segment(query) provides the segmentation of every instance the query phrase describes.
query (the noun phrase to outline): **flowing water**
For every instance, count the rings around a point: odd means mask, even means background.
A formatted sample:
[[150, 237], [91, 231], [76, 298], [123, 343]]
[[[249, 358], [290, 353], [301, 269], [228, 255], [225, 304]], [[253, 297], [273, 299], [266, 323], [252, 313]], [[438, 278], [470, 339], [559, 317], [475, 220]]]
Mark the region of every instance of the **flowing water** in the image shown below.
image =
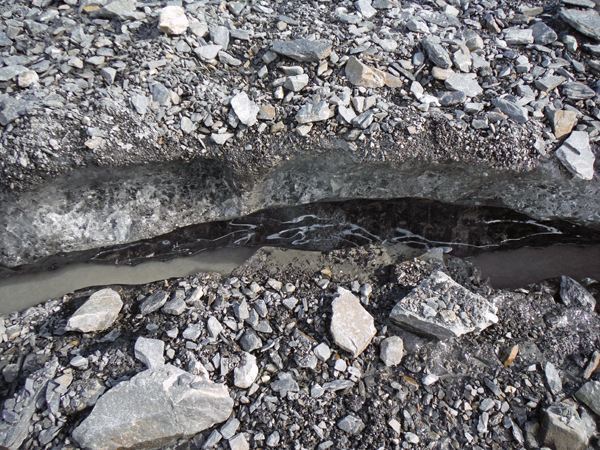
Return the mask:
[[378, 243], [401, 243], [425, 250], [442, 246], [452, 250], [453, 255], [470, 258], [498, 288], [523, 286], [550, 277], [568, 275], [578, 279], [586, 277], [600, 278], [600, 232], [558, 220], [538, 221], [505, 208], [456, 206], [433, 201], [409, 198], [390, 200], [354, 200], [342, 202], [316, 203], [299, 206], [264, 210], [239, 219], [188, 226], [159, 237], [117, 246], [52, 256], [29, 266], [2, 269], [0, 283], [0, 313], [21, 309], [84, 287], [117, 284], [138, 284], [184, 276], [202, 271], [213, 271], [228, 274], [262, 245], [320, 251]]

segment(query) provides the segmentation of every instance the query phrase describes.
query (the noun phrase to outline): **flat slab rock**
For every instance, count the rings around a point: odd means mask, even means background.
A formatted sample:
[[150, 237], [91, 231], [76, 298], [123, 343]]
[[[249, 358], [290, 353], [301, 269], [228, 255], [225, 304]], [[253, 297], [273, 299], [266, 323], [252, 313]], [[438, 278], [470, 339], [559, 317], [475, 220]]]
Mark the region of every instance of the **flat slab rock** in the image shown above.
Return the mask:
[[332, 308], [333, 312], [331, 322], [331, 332], [336, 344], [344, 350], [350, 353], [355, 358], [363, 352], [369, 344], [377, 332], [375, 327], [373, 318], [361, 305], [359, 299], [346, 289], [338, 288], [338, 294], [332, 303]]
[[72, 437], [84, 448], [92, 450], [116, 450], [120, 448], [155, 448], [181, 437], [189, 437], [218, 423], [226, 420], [232, 412], [233, 402], [225, 385], [214, 383], [201, 376], [195, 376], [168, 363], [159, 369], [145, 371], [115, 386], [100, 398], [91, 413], [73, 432]]
[[103, 289], [92, 294], [88, 300], [78, 309], [75, 312], [68, 321], [66, 328], [70, 331], [90, 332], [106, 330], [114, 323], [123, 305], [120, 295], [115, 291], [111, 289]]
[[478, 333], [492, 324], [498, 322], [497, 308], [480, 295], [471, 292], [457, 283], [440, 270], [431, 275], [395, 305], [390, 315], [391, 321], [400, 327], [419, 335], [440, 340], [445, 340], [457, 337], [467, 333], [474, 332]]

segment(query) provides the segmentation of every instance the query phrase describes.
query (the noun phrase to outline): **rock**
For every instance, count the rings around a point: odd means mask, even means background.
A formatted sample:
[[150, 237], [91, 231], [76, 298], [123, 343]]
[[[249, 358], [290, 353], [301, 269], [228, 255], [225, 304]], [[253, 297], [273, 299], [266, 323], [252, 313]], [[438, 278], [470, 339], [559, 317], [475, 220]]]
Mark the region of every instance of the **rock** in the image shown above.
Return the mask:
[[18, 75], [18, 86], [24, 88], [29, 87], [33, 85], [37, 85], [39, 81], [39, 75], [34, 71], [29, 70]]
[[258, 349], [262, 347], [262, 340], [258, 336], [254, 330], [251, 329], [246, 331], [239, 341], [241, 345], [245, 352], [250, 352], [254, 350]]
[[345, 69], [345, 73], [350, 83], [356, 86], [361, 86], [371, 88], [383, 87], [385, 85], [386, 75], [380, 70], [372, 68], [361, 62], [355, 57], [351, 56], [346, 63]]
[[440, 67], [443, 69], [448, 69], [452, 67], [452, 62], [448, 53], [444, 47], [440, 44], [439, 38], [431, 36], [425, 36], [421, 42], [422, 45], [428, 57], [435, 65]]
[[416, 33], [420, 33], [424, 34], [426, 33], [430, 33], [430, 29], [424, 21], [419, 19], [412, 18], [407, 21], [406, 25], [409, 30], [414, 32]]
[[575, 393], [575, 397], [581, 402], [588, 406], [594, 413], [600, 416], [600, 382], [596, 381], [588, 381]]
[[185, 339], [190, 340], [195, 342], [201, 334], [201, 330], [199, 324], [189, 324], [183, 332], [182, 334], [182, 338]]
[[437, 375], [433, 374], [429, 374], [424, 377], [421, 380], [424, 386], [430, 386], [436, 383], [439, 379], [439, 378]]
[[517, 355], [519, 351], [519, 345], [513, 345], [502, 352], [500, 356], [500, 360], [505, 367], [507, 367], [513, 362]]
[[211, 136], [211, 140], [217, 144], [219, 145], [223, 145], [229, 140], [235, 136], [231, 133], [212, 133]]
[[215, 339], [217, 338], [219, 334], [223, 331], [223, 327], [219, 321], [214, 316], [210, 316], [208, 319], [207, 324], [207, 328], [211, 337]]
[[105, 67], [100, 70], [100, 74], [105, 81], [108, 85], [112, 85], [114, 82], [116, 76], [117, 70], [111, 67]]
[[279, 380], [271, 383], [271, 389], [279, 393], [280, 397], [285, 397], [288, 392], [299, 392], [299, 386], [290, 373], [284, 372], [280, 372], [278, 375]]
[[588, 133], [584, 131], [573, 131], [570, 136], [556, 152], [556, 156], [567, 169], [576, 176], [584, 180], [592, 180], [594, 173], [594, 165], [595, 157], [591, 150]]
[[546, 75], [543, 78], [536, 80], [535, 84], [537, 88], [543, 91], [549, 91], [559, 86], [565, 82], [566, 78], [559, 76], [550, 75]]
[[278, 431], [274, 431], [267, 439], [266, 443], [268, 447], [277, 447], [280, 441], [280, 435]]
[[211, 44], [209, 45], [205, 45], [198, 47], [194, 49], [194, 53], [200, 58], [205, 61], [209, 62], [215, 59], [222, 48], [220, 45]]
[[242, 363], [238, 367], [234, 369], [234, 385], [239, 388], [245, 389], [250, 387], [253, 384], [257, 377], [259, 372], [259, 369], [256, 363], [256, 358], [249, 353], [245, 352], [242, 356]]
[[146, 315], [158, 310], [164, 306], [169, 296], [169, 293], [164, 291], [157, 291], [146, 298], [140, 305], [140, 312], [142, 315]]
[[571, 132], [577, 121], [577, 115], [574, 111], [556, 110], [550, 110], [547, 115], [554, 134], [557, 139], [561, 140], [567, 137]]
[[547, 45], [557, 40], [558, 37], [556, 33], [553, 29], [549, 27], [543, 22], [538, 22], [530, 27], [534, 40], [535, 44]]
[[123, 305], [119, 294], [111, 289], [103, 289], [92, 294], [88, 300], [79, 308], [75, 312], [68, 320], [66, 327], [67, 331], [93, 332], [106, 330], [114, 323]]
[[[390, 314], [390, 318], [393, 323], [416, 334], [441, 340], [448, 339], [472, 332], [478, 333], [493, 323], [497, 323], [498, 319], [496, 315], [497, 308], [480, 295], [472, 293], [457, 283], [440, 270], [431, 275], [405, 297], [397, 303]], [[454, 309], [462, 311], [460, 316], [454, 313]], [[440, 303], [441, 298], [447, 299]]]
[[513, 120], [518, 123], [524, 124], [528, 119], [528, 111], [524, 108], [513, 102], [505, 99], [500, 98], [496, 98], [492, 100], [493, 105], [499, 108], [503, 113], [507, 115]]
[[309, 78], [307, 74], [300, 74], [298, 75], [288, 76], [284, 84], [285, 88], [294, 92], [298, 92], [302, 90], [309, 82]]
[[308, 103], [303, 106], [298, 112], [295, 117], [299, 124], [311, 123], [314, 122], [328, 120], [331, 116], [331, 112], [328, 104], [325, 100], [317, 103]]
[[600, 40], [600, 16], [596, 10], [584, 10], [568, 9], [562, 8], [559, 14], [562, 19], [571, 26], [578, 31], [597, 40]]
[[173, 35], [180, 35], [185, 33], [189, 25], [189, 21], [182, 6], [171, 5], [164, 7], [160, 12], [158, 29], [165, 33]]
[[8, 81], [12, 80], [21, 74], [30, 71], [26, 67], [19, 65], [11, 65], [9, 66], [0, 68], [0, 81]]
[[90, 414], [73, 432], [72, 436], [81, 446], [93, 450], [116, 450], [121, 448], [161, 446], [183, 437], [190, 437], [228, 418], [233, 410], [233, 400], [229, 397], [227, 386], [213, 383], [202, 377], [192, 375], [174, 366], [168, 364], [156, 369], [150, 369], [140, 373], [129, 380], [118, 384], [103, 395], [98, 401]]
[[122, 20], [137, 20], [142, 19], [145, 15], [142, 13], [136, 13], [136, 2], [132, 0], [118, 0], [109, 3], [104, 6], [93, 13], [93, 17], [98, 17], [106, 19], [111, 19], [118, 18]]
[[317, 62], [324, 58], [328, 57], [331, 53], [331, 43], [324, 41], [313, 41], [305, 39], [298, 39], [291, 41], [274, 40], [270, 48], [273, 52], [293, 59], [300, 62]]
[[370, 0], [359, 0], [354, 3], [356, 8], [361, 14], [365, 19], [369, 19], [376, 15], [378, 10], [374, 9]]
[[582, 286], [578, 282], [567, 276], [562, 276], [560, 290], [560, 295], [563, 303], [568, 307], [582, 307], [587, 309], [590, 311], [594, 311], [596, 306], [596, 299]]
[[582, 83], [578, 82], [569, 82], [565, 83], [561, 86], [563, 95], [573, 100], [583, 100], [595, 97], [596, 93], [593, 89]]
[[315, 355], [319, 360], [323, 362], [327, 361], [330, 357], [332, 352], [328, 345], [325, 343], [321, 343], [315, 347], [313, 351]]
[[480, 36], [476, 31], [469, 29], [465, 29], [463, 32], [463, 36], [465, 40], [465, 44], [470, 51], [484, 49], [485, 45], [482, 38]]
[[217, 26], [215, 27], [210, 27], [209, 29], [211, 40], [214, 44], [219, 45], [226, 51], [228, 49], [230, 33], [228, 28], [223, 26]]
[[540, 441], [545, 445], [555, 449], [583, 450], [587, 448], [589, 437], [586, 427], [576, 410], [572, 407], [564, 403], [557, 402], [542, 410], [541, 417], [542, 421], [540, 435]]
[[532, 44], [534, 41], [533, 33], [531, 29], [522, 29], [517, 27], [513, 27], [505, 30], [505, 34], [504, 38], [507, 44], [512, 45], [523, 45]]
[[400, 337], [396, 336], [392, 336], [382, 341], [380, 345], [380, 357], [386, 366], [395, 366], [400, 363], [404, 355], [404, 348], [403, 341]]
[[557, 395], [558, 393], [562, 391], [562, 382], [559, 374], [555, 367], [551, 362], [547, 362], [544, 366], [544, 371], [547, 385], [553, 395]]
[[435, 65], [432, 69], [432, 76], [436, 79], [442, 81], [446, 80], [456, 73], [451, 69], [443, 69]]
[[363, 352], [369, 344], [377, 331], [374, 325], [374, 319], [361, 305], [359, 300], [349, 291], [339, 287], [337, 296], [332, 303], [332, 308], [333, 312], [331, 322], [331, 331], [334, 341], [339, 347], [348, 352], [355, 358]]
[[583, 378], [585, 379], [589, 379], [600, 363], [600, 352], [596, 351], [594, 351], [586, 368], [583, 374]]
[[230, 417], [224, 425], [222, 425], [219, 431], [222, 437], [223, 438], [228, 440], [232, 438], [236, 433], [240, 425], [240, 421], [234, 417]]
[[146, 112], [150, 102], [149, 98], [143, 95], [139, 94], [132, 94], [130, 98], [130, 102], [132, 106], [136, 109], [137, 113], [143, 116]]
[[[184, 300], [180, 298], [176, 298], [166, 303], [163, 307], [162, 311], [167, 314], [178, 316], [182, 314], [187, 308], [187, 306]], [[193, 123], [187, 118], [182, 118], [181, 128], [184, 132], [189, 133], [193, 131]], [[184, 119], [188, 120], [184, 123]]]
[[147, 366], [148, 369], [158, 369], [164, 365], [165, 361], [163, 354], [164, 352], [165, 344], [162, 340], [154, 339], [150, 339], [143, 337], [139, 337], [136, 341], [134, 348], [135, 357]]
[[365, 427], [364, 422], [359, 418], [353, 415], [347, 415], [344, 419], [340, 420], [337, 424], [338, 427], [344, 431], [350, 434], [356, 434], [361, 432]]
[[228, 441], [230, 448], [230, 450], [247, 450], [250, 448], [247, 440], [244, 434], [242, 433], [241, 433], [233, 437]]
[[231, 105], [240, 122], [247, 126], [253, 126], [257, 121], [257, 116], [259, 112], [260, 108], [251, 100], [249, 98], [245, 92], [241, 92], [233, 97], [231, 100]]
[[475, 97], [483, 93], [483, 89], [479, 85], [477, 81], [477, 76], [474, 74], [460, 74], [456, 73], [445, 80], [445, 84], [446, 88], [452, 91], [459, 91], [465, 93], [467, 97]]

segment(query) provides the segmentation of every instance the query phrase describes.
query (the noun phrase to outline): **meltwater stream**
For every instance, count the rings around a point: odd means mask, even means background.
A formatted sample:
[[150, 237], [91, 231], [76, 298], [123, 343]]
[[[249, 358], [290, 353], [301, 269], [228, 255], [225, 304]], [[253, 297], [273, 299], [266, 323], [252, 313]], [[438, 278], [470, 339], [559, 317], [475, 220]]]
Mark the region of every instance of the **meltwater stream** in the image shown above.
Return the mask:
[[454, 256], [468, 257], [481, 268], [484, 277], [490, 277], [493, 285], [498, 288], [523, 286], [546, 278], [565, 275], [580, 279], [586, 277], [600, 279], [600, 232], [563, 221], [536, 221], [522, 214], [500, 207], [464, 207], [427, 200], [410, 198], [390, 200], [357, 200], [311, 204], [265, 210], [234, 220], [192, 225], [155, 238], [117, 246], [52, 256], [32, 265], [1, 269], [0, 282], [0, 314], [21, 309], [84, 287], [114, 284], [141, 284], [153, 281], [185, 276], [202, 271], [214, 271], [227, 274], [249, 257], [257, 248], [265, 245], [308, 250], [327, 250], [378, 243], [401, 243], [425, 250], [438, 246], [450, 247]]

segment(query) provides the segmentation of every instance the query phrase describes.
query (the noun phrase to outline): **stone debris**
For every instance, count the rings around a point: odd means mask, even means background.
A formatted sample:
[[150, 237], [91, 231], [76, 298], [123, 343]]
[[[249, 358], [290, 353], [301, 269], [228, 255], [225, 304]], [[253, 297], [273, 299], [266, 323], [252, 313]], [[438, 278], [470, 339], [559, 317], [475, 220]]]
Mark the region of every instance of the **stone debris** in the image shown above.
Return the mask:
[[577, 412], [573, 407], [561, 402], [557, 402], [552, 404], [542, 411], [541, 415], [542, 419], [540, 435], [540, 441], [545, 445], [551, 448], [581, 450], [588, 448], [589, 438], [591, 434]]
[[338, 422], [337, 426], [344, 431], [350, 434], [356, 434], [361, 432], [365, 427], [364, 422], [359, 418], [353, 415], [349, 415]]
[[[126, 381], [120, 383], [108, 391], [99, 399], [91, 413], [73, 432], [73, 437], [81, 446], [94, 450], [113, 450], [143, 445], [147, 447], [183, 437], [190, 437], [228, 418], [232, 411], [233, 401], [230, 397], [226, 386], [213, 383], [201, 377], [195, 376], [169, 364], [159, 368], [146, 370]], [[148, 422], [154, 425], [148, 427]]]
[[332, 46], [329, 42], [321, 41], [313, 41], [305, 39], [297, 39], [292, 41], [287, 41], [275, 40], [271, 45], [271, 51], [277, 54], [291, 58], [299, 62], [317, 62], [324, 58], [328, 57], [331, 53]]
[[583, 34], [591, 37], [597, 40], [600, 40], [600, 16], [596, 10], [582, 10], [562, 8], [560, 12], [560, 17], [567, 23], [575, 29]]
[[562, 391], [562, 382], [559, 374], [555, 367], [551, 362], [547, 362], [544, 366], [544, 371], [547, 384], [549, 388], [553, 395], [556, 395]]
[[158, 291], [145, 298], [140, 305], [140, 312], [142, 315], [146, 315], [158, 310], [163, 307], [166, 303], [169, 297], [168, 293], [164, 291]]
[[159, 369], [164, 365], [165, 361], [163, 354], [165, 345], [162, 340], [139, 337], [136, 341], [134, 348], [135, 357], [147, 366], [148, 369]]
[[556, 152], [556, 156], [565, 167], [578, 178], [585, 180], [589, 180], [593, 179], [594, 173], [594, 168], [595, 156], [591, 150], [588, 133], [584, 131], [573, 131], [570, 136]]
[[160, 31], [173, 35], [180, 35], [185, 33], [189, 25], [189, 21], [184, 10], [181, 6], [171, 5], [164, 7], [160, 12], [158, 28], [159, 27]]
[[596, 414], [600, 416], [600, 382], [596, 381], [588, 381], [575, 393], [575, 397], [581, 402], [587, 406]]
[[242, 362], [234, 371], [234, 383], [236, 387], [245, 389], [250, 387], [256, 379], [259, 373], [259, 369], [256, 363], [256, 357], [255, 357], [249, 353], [245, 352], [242, 357]]
[[247, 126], [253, 126], [257, 121], [257, 116], [259, 112], [259, 107], [253, 101], [249, 99], [248, 95], [244, 92], [238, 94], [231, 99], [231, 105], [240, 122]]
[[451, 339], [472, 332], [478, 333], [492, 324], [497, 323], [498, 319], [496, 315], [497, 308], [481, 296], [470, 292], [461, 286], [444, 273], [437, 271], [425, 280], [395, 305], [390, 315], [390, 320], [395, 324], [413, 333], [441, 340]]
[[332, 301], [332, 308], [333, 312], [330, 329], [335, 343], [341, 348], [351, 354], [353, 358], [358, 357], [367, 347], [377, 332], [375, 327], [373, 318], [361, 305], [359, 300], [349, 291], [340, 287], [337, 297]]
[[403, 342], [401, 338], [397, 336], [392, 336], [387, 338], [381, 342], [380, 347], [381, 347], [380, 354], [381, 359], [387, 367], [394, 366], [398, 365], [401, 361], [404, 355], [404, 347]]
[[600, 363], [600, 352], [596, 351], [594, 351], [590, 360], [584, 371], [583, 376], [584, 379], [588, 380], [595, 371]]
[[109, 328], [117, 318], [123, 304], [118, 293], [111, 289], [103, 289], [92, 294], [88, 300], [79, 308], [75, 312], [69, 319], [66, 326], [67, 330], [79, 331], [84, 333], [91, 332], [103, 331]]
[[560, 296], [563, 303], [568, 307], [580, 307], [588, 309], [590, 311], [594, 311], [596, 306], [596, 299], [582, 286], [578, 282], [567, 276], [562, 276], [560, 288]]

